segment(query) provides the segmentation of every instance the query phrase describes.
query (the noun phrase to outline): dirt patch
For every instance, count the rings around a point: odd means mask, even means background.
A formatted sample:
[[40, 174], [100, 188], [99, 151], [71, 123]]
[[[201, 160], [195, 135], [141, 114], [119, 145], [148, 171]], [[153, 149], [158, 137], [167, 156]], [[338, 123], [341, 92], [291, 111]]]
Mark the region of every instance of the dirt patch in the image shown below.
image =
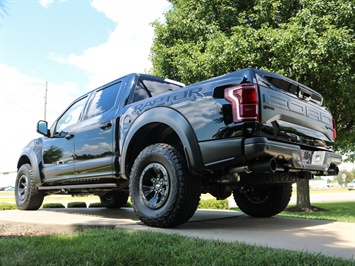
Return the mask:
[[74, 229], [67, 226], [50, 225], [36, 224], [28, 223], [8, 222], [0, 221], [0, 236], [2, 237], [7, 236], [5, 237], [12, 236], [35, 236], [55, 234], [70, 234], [75, 232], [75, 230]]
[[325, 209], [313, 206], [310, 207], [312, 208], [300, 208], [296, 206], [294, 207], [290, 207], [285, 209], [285, 211], [290, 212], [313, 212], [328, 211]]
[[14, 222], [0, 221], [0, 237], [7, 237], [30, 236], [35, 236], [61, 234], [73, 234], [84, 230], [88, 228], [96, 228], [100, 227], [111, 228], [110, 226], [105, 226], [71, 225], [56, 225], [44, 224], [24, 223]]

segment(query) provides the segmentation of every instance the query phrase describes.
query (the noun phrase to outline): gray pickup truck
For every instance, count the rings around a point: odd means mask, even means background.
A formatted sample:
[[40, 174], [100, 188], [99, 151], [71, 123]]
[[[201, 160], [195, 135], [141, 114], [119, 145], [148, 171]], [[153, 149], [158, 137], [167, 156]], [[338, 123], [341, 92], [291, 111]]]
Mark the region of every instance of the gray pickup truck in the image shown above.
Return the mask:
[[130, 195], [134, 210], [141, 221], [150, 226], [161, 227], [172, 227], [187, 222], [197, 209], [201, 193], [210, 193], [218, 199], [225, 199], [232, 195], [240, 209], [250, 216], [265, 217], [276, 215], [286, 207], [291, 197], [292, 183], [318, 175], [337, 175], [342, 156], [333, 152], [332, 145], [336, 136], [334, 120], [326, 107], [322, 106], [323, 98], [319, 93], [297, 82], [276, 74], [254, 69], [244, 69], [188, 86], [173, 81], [142, 74], [130, 74], [83, 95], [73, 102], [48, 129], [47, 121], [38, 121], [37, 130], [43, 136], [30, 142], [23, 150], [18, 161], [15, 194], [18, 208], [22, 210], [39, 209], [46, 195], [62, 193], [74, 195], [91, 194], [99, 196], [103, 206], [109, 208], [119, 208], [125, 205]]

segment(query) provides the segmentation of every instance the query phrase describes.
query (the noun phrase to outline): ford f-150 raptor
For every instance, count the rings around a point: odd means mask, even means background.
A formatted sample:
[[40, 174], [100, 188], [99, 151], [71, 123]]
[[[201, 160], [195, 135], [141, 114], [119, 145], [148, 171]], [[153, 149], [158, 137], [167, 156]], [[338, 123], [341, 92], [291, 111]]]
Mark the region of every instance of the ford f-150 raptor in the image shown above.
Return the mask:
[[244, 69], [187, 86], [173, 81], [142, 74], [130, 74], [83, 95], [73, 102], [48, 129], [47, 121], [38, 121], [37, 132], [44, 136], [30, 142], [23, 150], [17, 164], [18, 172], [15, 185], [15, 195], [18, 208], [22, 210], [38, 209], [47, 195], [61, 193], [76, 195], [91, 194], [98, 195], [103, 206], [109, 208], [119, 208], [125, 205], [130, 195], [134, 210], [141, 221], [150, 226], [161, 227], [172, 227], [187, 222], [196, 211], [202, 193], [210, 193], [218, 199], [225, 199], [233, 194], [236, 203], [243, 212], [253, 217], [269, 217], [277, 214], [286, 208], [291, 196], [293, 182], [317, 175], [337, 175], [342, 156], [334, 152], [332, 146], [336, 136], [334, 120], [326, 107], [322, 106], [323, 98], [319, 93], [295, 81], [279, 75], [255, 69]]

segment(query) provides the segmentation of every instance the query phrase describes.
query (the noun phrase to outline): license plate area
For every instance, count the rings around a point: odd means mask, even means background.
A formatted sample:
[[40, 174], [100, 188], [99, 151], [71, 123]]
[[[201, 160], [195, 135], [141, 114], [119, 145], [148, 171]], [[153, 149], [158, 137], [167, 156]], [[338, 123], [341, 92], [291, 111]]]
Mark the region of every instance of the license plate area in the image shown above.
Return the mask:
[[313, 160], [317, 161], [317, 159], [319, 164], [321, 161], [321, 160], [320, 156], [314, 156], [314, 158], [312, 158], [313, 156], [313, 152], [311, 151], [306, 150], [302, 150], [302, 161], [306, 164], [311, 164]]

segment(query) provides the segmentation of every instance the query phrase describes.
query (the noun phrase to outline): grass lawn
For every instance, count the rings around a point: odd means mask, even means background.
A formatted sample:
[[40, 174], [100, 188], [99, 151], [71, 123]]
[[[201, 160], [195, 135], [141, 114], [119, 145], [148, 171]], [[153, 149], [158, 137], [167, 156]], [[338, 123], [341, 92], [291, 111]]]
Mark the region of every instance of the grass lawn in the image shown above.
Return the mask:
[[[279, 214], [280, 216], [289, 217], [301, 218], [312, 219], [327, 220], [343, 222], [348, 222], [355, 223], [355, 201], [341, 201], [339, 202], [327, 202], [317, 203], [311, 204], [320, 209], [320, 211], [312, 212], [291, 212], [286, 210]], [[288, 207], [292, 207], [295, 205], [291, 205]]]
[[[236, 242], [230, 243], [208, 240], [203, 240], [175, 235], [168, 235], [160, 233], [135, 231], [131, 230], [118, 230], [100, 228], [96, 229], [89, 229], [69, 235], [58, 235], [23, 237], [0, 237], [0, 265], [109, 265], [320, 265], [355, 265], [353, 261], [336, 258], [328, 257], [318, 254], [312, 254], [305, 252], [299, 252], [283, 250], [279, 250]], [[318, 203], [312, 204], [327, 211], [301, 213], [285, 211], [278, 215], [291, 217], [311, 219], [321, 219], [355, 223], [355, 202], [342, 202]], [[98, 197], [69, 197], [56, 196], [46, 198], [52, 202], [58, 200], [78, 201], [85, 200], [98, 200]], [[207, 200], [208, 196], [201, 197]], [[4, 199], [0, 198], [0, 204]]]
[[62, 235], [31, 237], [0, 238], [0, 265], [317, 265], [321, 266], [334, 265], [354, 265], [354, 261], [328, 257], [318, 254], [312, 254], [301, 252], [278, 250], [235, 242], [231, 243], [203, 240], [175, 235], [168, 235], [160, 233], [144, 232], [129, 230], [88, 229], [73, 235]]

